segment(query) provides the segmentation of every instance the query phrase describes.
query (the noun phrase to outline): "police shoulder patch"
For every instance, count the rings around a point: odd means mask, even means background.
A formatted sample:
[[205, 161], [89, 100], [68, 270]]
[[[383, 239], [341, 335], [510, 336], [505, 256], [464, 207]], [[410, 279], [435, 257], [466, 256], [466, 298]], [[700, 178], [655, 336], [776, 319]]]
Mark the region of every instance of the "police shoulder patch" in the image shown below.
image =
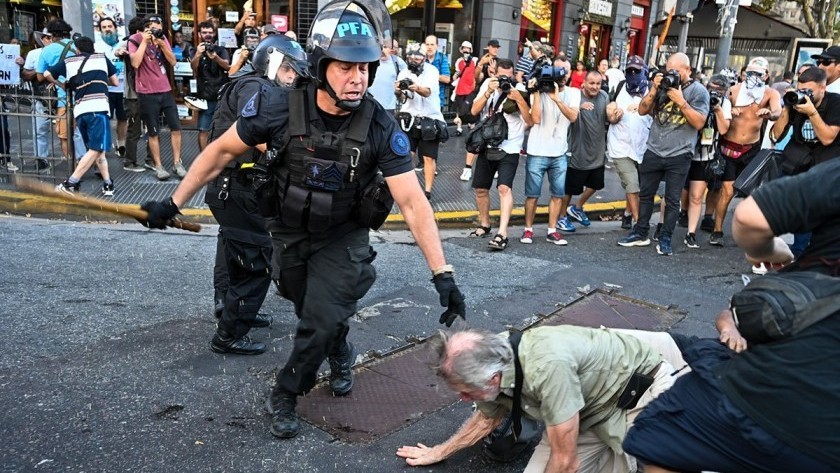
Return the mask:
[[410, 148], [410, 141], [406, 133], [400, 130], [393, 131], [390, 141], [390, 146], [392, 151], [397, 155], [404, 156], [409, 154]]
[[259, 105], [260, 91], [259, 91], [253, 95], [242, 110], [240, 114], [243, 117], [252, 117], [257, 115], [259, 111]]

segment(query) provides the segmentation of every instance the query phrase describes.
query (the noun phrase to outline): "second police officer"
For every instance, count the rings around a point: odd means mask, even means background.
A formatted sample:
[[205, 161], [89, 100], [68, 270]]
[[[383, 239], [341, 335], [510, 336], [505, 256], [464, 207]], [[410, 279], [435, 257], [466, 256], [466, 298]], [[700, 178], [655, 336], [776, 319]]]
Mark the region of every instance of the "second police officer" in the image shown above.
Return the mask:
[[348, 321], [376, 278], [372, 263], [376, 255], [369, 243], [369, 223], [359, 218], [366, 204], [359, 196], [376, 181], [380, 172], [425, 258], [442, 306], [446, 307], [439, 321], [450, 326], [456, 317], [465, 315], [464, 299], [455, 282], [452, 267], [446, 263], [432, 209], [415, 176], [409, 154], [409, 139], [392, 118], [366, 91], [380, 57], [382, 45], [392, 42], [390, 17], [384, 3], [367, 0], [333, 0], [315, 16], [307, 42], [308, 61], [313, 82], [301, 90], [272, 87], [251, 97], [234, 126], [206, 148], [196, 159], [189, 172], [168, 201], [144, 203], [143, 208], [149, 213], [147, 226], [163, 229], [190, 197], [224, 170], [229, 162], [261, 143], [267, 143], [269, 162], [265, 162], [277, 182], [273, 213], [277, 217], [269, 228], [276, 247], [280, 248], [280, 294], [293, 302], [299, 320], [292, 350], [284, 367], [277, 372], [276, 383], [266, 406], [272, 414], [271, 434], [287, 439], [298, 435], [300, 423], [295, 412], [297, 398], [314, 387], [319, 366], [328, 357], [331, 369], [330, 385], [335, 395], [346, 395], [352, 387], [352, 349], [347, 341]]
[[[214, 271], [215, 313], [219, 320], [217, 332], [209, 345], [214, 352], [253, 355], [265, 352], [265, 344], [251, 341], [246, 335], [251, 327], [265, 327], [271, 325], [271, 317], [258, 312], [263, 302], [271, 280], [272, 240], [266, 228], [266, 220], [258, 211], [257, 189], [266, 184], [268, 175], [263, 164], [257, 164], [262, 150], [249, 150], [227, 164], [226, 168], [207, 185], [205, 200], [219, 225], [219, 230]], [[210, 131], [211, 143], [231, 127], [250, 98], [265, 88], [277, 85], [291, 88], [296, 86], [300, 77], [309, 76], [305, 53], [301, 45], [285, 36], [272, 35], [257, 45], [249, 66], [232, 76], [233, 81], [222, 88]]]

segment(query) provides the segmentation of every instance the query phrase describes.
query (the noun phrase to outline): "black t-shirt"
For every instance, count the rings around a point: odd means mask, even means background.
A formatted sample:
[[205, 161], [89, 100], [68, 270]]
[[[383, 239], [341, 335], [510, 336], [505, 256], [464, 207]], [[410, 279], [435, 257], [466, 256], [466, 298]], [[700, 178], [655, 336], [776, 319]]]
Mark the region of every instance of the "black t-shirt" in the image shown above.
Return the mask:
[[[814, 163], [818, 164], [832, 158], [840, 156], [840, 139], [835, 139], [831, 145], [827, 146], [822, 145], [816, 135], [812, 124], [806, 115], [791, 110], [792, 116], [793, 136], [783, 151], [784, 155], [797, 156], [801, 153], [811, 152], [814, 158]], [[840, 94], [827, 92], [817, 110], [823, 120], [827, 125], [840, 126]]]
[[797, 261], [787, 267], [786, 270], [815, 270], [829, 274], [840, 274], [840, 159], [833, 159], [816, 166], [807, 172], [793, 177], [787, 177], [773, 181], [759, 188], [752, 195], [775, 234], [813, 232], [810, 244]]
[[[280, 149], [283, 145], [283, 136], [289, 120], [289, 109], [288, 90], [279, 86], [262, 91], [251, 98], [243, 109], [237, 122], [237, 131], [240, 138], [251, 147], [261, 143], [268, 143], [270, 148]], [[373, 101], [375, 108], [374, 117], [369, 128], [366, 142], [371, 148], [371, 154], [377, 161], [359, 163], [359, 175], [364, 176], [379, 169], [386, 178], [388, 177], [414, 171], [408, 152], [400, 141], [405, 135], [398, 127], [392, 115], [385, 111], [377, 102]], [[322, 129], [326, 129], [319, 115], [316, 124]], [[314, 103], [314, 98], [309, 97], [310, 103]], [[371, 97], [364, 100], [373, 100]], [[344, 123], [349, 124], [350, 119]]]
[[[196, 76], [198, 85], [198, 96], [209, 101], [216, 101], [221, 88], [228, 80], [228, 76], [227, 72], [213, 60], [209, 59], [205, 52], [199, 60]], [[217, 45], [212, 45], [212, 51], [224, 60], [229, 61], [230, 57], [226, 49]]]
[[[723, 389], [733, 402], [756, 422], [779, 439], [799, 450], [840, 469], [840, 307], [837, 312], [792, 337], [771, 343], [752, 346], [721, 367]], [[799, 261], [786, 270], [815, 270], [831, 272], [824, 262], [834, 261], [835, 269], [840, 257], [840, 159], [821, 164], [802, 174], [777, 180], [763, 186], [752, 194], [774, 233], [813, 231], [812, 242]]]

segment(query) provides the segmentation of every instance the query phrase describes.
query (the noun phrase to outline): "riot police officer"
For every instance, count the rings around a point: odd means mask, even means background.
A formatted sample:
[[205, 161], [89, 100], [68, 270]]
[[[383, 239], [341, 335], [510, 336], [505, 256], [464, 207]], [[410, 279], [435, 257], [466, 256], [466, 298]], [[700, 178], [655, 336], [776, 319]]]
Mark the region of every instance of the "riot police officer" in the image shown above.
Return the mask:
[[[271, 317], [258, 312], [263, 302], [271, 280], [271, 262], [272, 246], [265, 220], [259, 212], [255, 188], [265, 184], [269, 171], [258, 163], [260, 151], [255, 149], [242, 154], [228, 164], [224, 170], [207, 185], [205, 200], [219, 225], [214, 280], [216, 315], [219, 319], [217, 332], [209, 345], [214, 352], [254, 355], [264, 352], [266, 348], [263, 343], [252, 342], [246, 335], [251, 327], [265, 327], [271, 324]], [[251, 66], [233, 75], [233, 81], [225, 85], [221, 91], [210, 131], [210, 141], [214, 140], [231, 127], [250, 98], [264, 88], [274, 85], [292, 87], [308, 74], [306, 55], [301, 45], [287, 37], [278, 35], [267, 38], [256, 47]]]
[[293, 303], [299, 319], [293, 349], [285, 366], [277, 373], [276, 384], [266, 405], [272, 414], [271, 434], [283, 438], [295, 437], [301, 427], [295, 411], [297, 398], [315, 385], [318, 367], [329, 356], [331, 369], [330, 386], [336, 395], [345, 395], [352, 389], [352, 350], [346, 340], [349, 319], [376, 278], [372, 263], [376, 255], [369, 243], [369, 223], [361, 219], [369, 186], [376, 183], [379, 170], [426, 260], [442, 306], [447, 308], [439, 320], [449, 326], [458, 316], [465, 317], [464, 299], [454, 280], [452, 266], [446, 263], [432, 209], [416, 179], [409, 156], [409, 139], [392, 118], [366, 91], [380, 57], [382, 45], [392, 40], [390, 18], [384, 3], [373, 0], [335, 0], [327, 4], [314, 18], [307, 43], [308, 60], [314, 83], [299, 91], [273, 87], [250, 98], [235, 125], [198, 156], [188, 174], [167, 202], [145, 202], [149, 227], [164, 228], [193, 194], [222, 171], [237, 156], [260, 143], [267, 143], [266, 163], [276, 180], [274, 214], [279, 216], [270, 227], [272, 238], [280, 243], [280, 292]]

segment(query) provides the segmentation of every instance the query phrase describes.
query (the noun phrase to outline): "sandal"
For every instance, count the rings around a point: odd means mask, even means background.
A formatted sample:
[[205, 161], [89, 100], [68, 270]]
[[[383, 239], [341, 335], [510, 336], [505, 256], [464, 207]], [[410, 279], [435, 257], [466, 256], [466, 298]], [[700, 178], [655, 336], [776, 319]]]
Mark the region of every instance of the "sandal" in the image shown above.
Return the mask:
[[478, 227], [472, 230], [468, 236], [472, 238], [483, 238], [489, 235], [490, 231], [491, 231], [491, 227], [478, 226]]
[[491, 250], [502, 251], [507, 247], [509, 241], [508, 238], [504, 237], [500, 234], [496, 234], [491, 241], [489, 241], [488, 245]]

